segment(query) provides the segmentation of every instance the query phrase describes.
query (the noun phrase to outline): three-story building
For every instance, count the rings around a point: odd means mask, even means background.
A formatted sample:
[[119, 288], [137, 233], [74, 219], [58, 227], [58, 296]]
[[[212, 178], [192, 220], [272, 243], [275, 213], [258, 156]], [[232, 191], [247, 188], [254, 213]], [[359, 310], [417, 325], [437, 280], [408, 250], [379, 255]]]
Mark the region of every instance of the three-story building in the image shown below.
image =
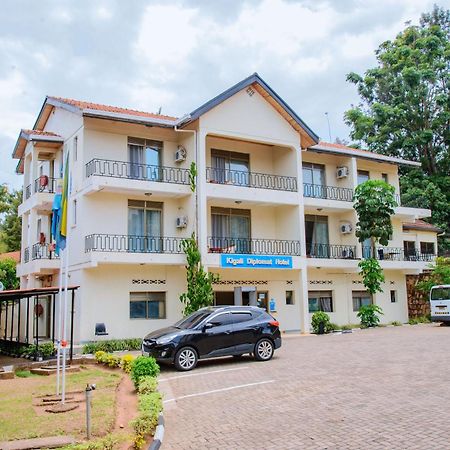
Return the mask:
[[[436, 229], [420, 220], [431, 215], [429, 210], [397, 206], [393, 220], [394, 232], [388, 247], [376, 249], [386, 276], [383, 292], [372, 297], [365, 292], [358, 273], [358, 261], [371, 253], [370, 246], [360, 245], [355, 236], [356, 217], [352, 202], [355, 186], [368, 179], [383, 179], [394, 186], [399, 197], [398, 166], [419, 164], [322, 141], [256, 73], [184, 117], [178, 118], [55, 97], [46, 97], [33, 130], [22, 130], [12, 156], [18, 159], [17, 171], [24, 174], [24, 199], [18, 213], [22, 216], [22, 260], [17, 270], [23, 287], [59, 285], [60, 261], [55, 255], [51, 224], [53, 198], [61, 184], [64, 162], [69, 154], [70, 182], [68, 244], [70, 285], [80, 285], [75, 304], [75, 342], [93, 341], [98, 324], [105, 324], [110, 338], [139, 337], [150, 331], [173, 323], [181, 317], [182, 307], [179, 297], [186, 288], [185, 259], [180, 242], [195, 233], [206, 269], [220, 276], [214, 287], [216, 304], [257, 304], [272, 310], [284, 331], [309, 331], [311, 313], [323, 309], [337, 324], [354, 323], [359, 306], [373, 301], [384, 309], [383, 322], [408, 320], [405, 275], [423, 271], [436, 254]], [[41, 331], [50, 332], [54, 315], [51, 301], [42, 300]], [[190, 168], [193, 162], [198, 173], [194, 180]]]

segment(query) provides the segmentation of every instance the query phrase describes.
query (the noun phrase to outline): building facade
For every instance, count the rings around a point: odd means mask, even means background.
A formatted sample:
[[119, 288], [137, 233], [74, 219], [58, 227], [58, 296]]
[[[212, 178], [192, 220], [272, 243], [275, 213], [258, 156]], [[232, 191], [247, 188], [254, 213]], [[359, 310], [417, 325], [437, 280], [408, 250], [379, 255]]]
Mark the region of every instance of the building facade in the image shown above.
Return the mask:
[[[354, 187], [367, 179], [383, 179], [394, 186], [399, 197], [398, 166], [418, 164], [322, 141], [256, 73], [184, 117], [178, 118], [47, 96], [33, 130], [22, 130], [12, 156], [19, 160], [17, 170], [24, 175], [24, 198], [19, 210], [23, 220], [21, 262], [17, 270], [23, 288], [59, 285], [60, 261], [55, 255], [51, 226], [52, 203], [63, 173], [63, 163], [68, 153], [71, 178], [68, 241], [70, 285], [79, 285], [75, 305], [75, 342], [80, 343], [97, 339], [98, 324], [104, 324], [110, 338], [141, 337], [152, 330], [167, 326], [181, 318], [182, 306], [178, 296], [186, 289], [185, 259], [180, 242], [196, 232], [204, 266], [220, 278], [214, 285], [216, 304], [255, 303], [271, 309], [283, 331], [309, 332], [311, 315], [319, 309], [328, 312], [333, 323], [356, 323], [359, 306], [373, 302], [383, 307], [382, 322], [408, 321], [405, 275], [423, 272], [436, 255], [436, 230], [419, 219], [430, 217], [431, 211], [398, 206], [392, 219], [394, 230], [389, 246], [376, 251], [386, 275], [383, 292], [372, 297], [365, 292], [358, 273], [357, 262], [371, 251], [355, 237], [356, 216], [352, 204]], [[52, 302], [43, 300], [40, 326], [43, 336], [52, 327]], [[195, 191], [191, 190], [190, 166], [196, 164]]]

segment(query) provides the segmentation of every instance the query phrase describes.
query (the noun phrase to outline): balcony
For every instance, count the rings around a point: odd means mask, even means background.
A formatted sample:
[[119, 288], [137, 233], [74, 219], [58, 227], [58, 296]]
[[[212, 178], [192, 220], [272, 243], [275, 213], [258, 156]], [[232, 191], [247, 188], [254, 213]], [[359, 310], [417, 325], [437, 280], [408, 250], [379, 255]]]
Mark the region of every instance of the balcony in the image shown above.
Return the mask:
[[132, 193], [147, 191], [158, 194], [162, 196], [181, 196], [190, 194], [189, 168], [161, 166], [102, 159], [93, 159], [86, 164], [86, 170], [85, 193], [88, 194], [99, 191], [104, 190], [111, 192]]
[[318, 244], [306, 243], [306, 253], [308, 258], [342, 259], [351, 260], [356, 259], [356, 246], [327, 244]]
[[371, 247], [362, 247], [362, 256], [365, 258], [373, 257], [380, 261], [398, 261], [421, 262], [429, 262], [434, 261], [437, 255], [429, 253], [411, 252], [405, 252], [404, 248], [400, 247], [377, 247], [374, 255]]
[[92, 234], [85, 237], [85, 252], [89, 255], [91, 262], [97, 263], [113, 263], [134, 264], [138, 263], [143, 264], [149, 263], [162, 264], [185, 264], [185, 260], [182, 243], [185, 238], [177, 237], [146, 236], [111, 234]]
[[262, 255], [282, 255], [299, 256], [301, 255], [300, 246], [300, 241], [294, 240], [265, 239], [253, 238], [212, 237], [211, 237], [208, 237], [208, 253], [230, 253]]
[[52, 244], [43, 244], [37, 243], [32, 246], [31, 257], [32, 260], [43, 259], [59, 259], [59, 256], [55, 254], [54, 245]]
[[291, 205], [298, 205], [299, 202], [297, 181], [296, 177], [263, 173], [206, 167], [207, 195], [209, 198], [220, 199], [226, 199], [232, 201], [239, 200], [254, 204], [261, 203], [272, 205], [278, 205], [282, 204]]
[[17, 266], [17, 272], [18, 276], [21, 276], [29, 274], [54, 274], [59, 270], [60, 264], [60, 259], [55, 253], [53, 244], [44, 244], [36, 243], [31, 246], [31, 252], [29, 247], [24, 248], [24, 256], [23, 263]]
[[340, 187], [321, 185], [307, 183], [303, 183], [303, 187], [304, 191], [303, 195], [307, 198], [313, 198], [333, 200], [349, 202], [353, 202], [353, 189]]
[[32, 208], [36, 208], [42, 211], [51, 211], [53, 202], [54, 193], [56, 192], [58, 179], [45, 175], [41, 175], [39, 178], [35, 179], [33, 184], [30, 184], [25, 187], [24, 198], [24, 202], [19, 207], [19, 215]]

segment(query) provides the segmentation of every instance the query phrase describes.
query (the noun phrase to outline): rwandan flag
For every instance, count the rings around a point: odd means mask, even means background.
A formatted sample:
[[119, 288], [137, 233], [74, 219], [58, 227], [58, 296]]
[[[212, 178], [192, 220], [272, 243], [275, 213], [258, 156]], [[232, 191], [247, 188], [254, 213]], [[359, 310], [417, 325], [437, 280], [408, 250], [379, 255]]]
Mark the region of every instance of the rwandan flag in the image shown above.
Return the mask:
[[64, 250], [66, 246], [67, 228], [67, 218], [69, 186], [69, 152], [67, 152], [65, 165], [64, 170], [63, 186], [61, 200], [61, 219], [59, 223], [59, 233], [58, 231], [59, 239], [59, 248]]

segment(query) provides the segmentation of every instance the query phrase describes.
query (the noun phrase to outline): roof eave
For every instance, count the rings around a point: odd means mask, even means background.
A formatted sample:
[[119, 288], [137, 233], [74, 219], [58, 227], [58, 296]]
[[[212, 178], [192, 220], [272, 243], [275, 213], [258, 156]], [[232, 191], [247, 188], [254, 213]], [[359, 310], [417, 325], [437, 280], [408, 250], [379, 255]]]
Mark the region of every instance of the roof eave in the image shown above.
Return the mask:
[[83, 109], [82, 112], [83, 116], [87, 117], [114, 120], [123, 122], [144, 124], [147, 125], [155, 125], [161, 127], [168, 127], [173, 128], [177, 124], [177, 120], [173, 120], [153, 118], [142, 116], [138, 116], [129, 114], [117, 113], [113, 112], [90, 109]]

